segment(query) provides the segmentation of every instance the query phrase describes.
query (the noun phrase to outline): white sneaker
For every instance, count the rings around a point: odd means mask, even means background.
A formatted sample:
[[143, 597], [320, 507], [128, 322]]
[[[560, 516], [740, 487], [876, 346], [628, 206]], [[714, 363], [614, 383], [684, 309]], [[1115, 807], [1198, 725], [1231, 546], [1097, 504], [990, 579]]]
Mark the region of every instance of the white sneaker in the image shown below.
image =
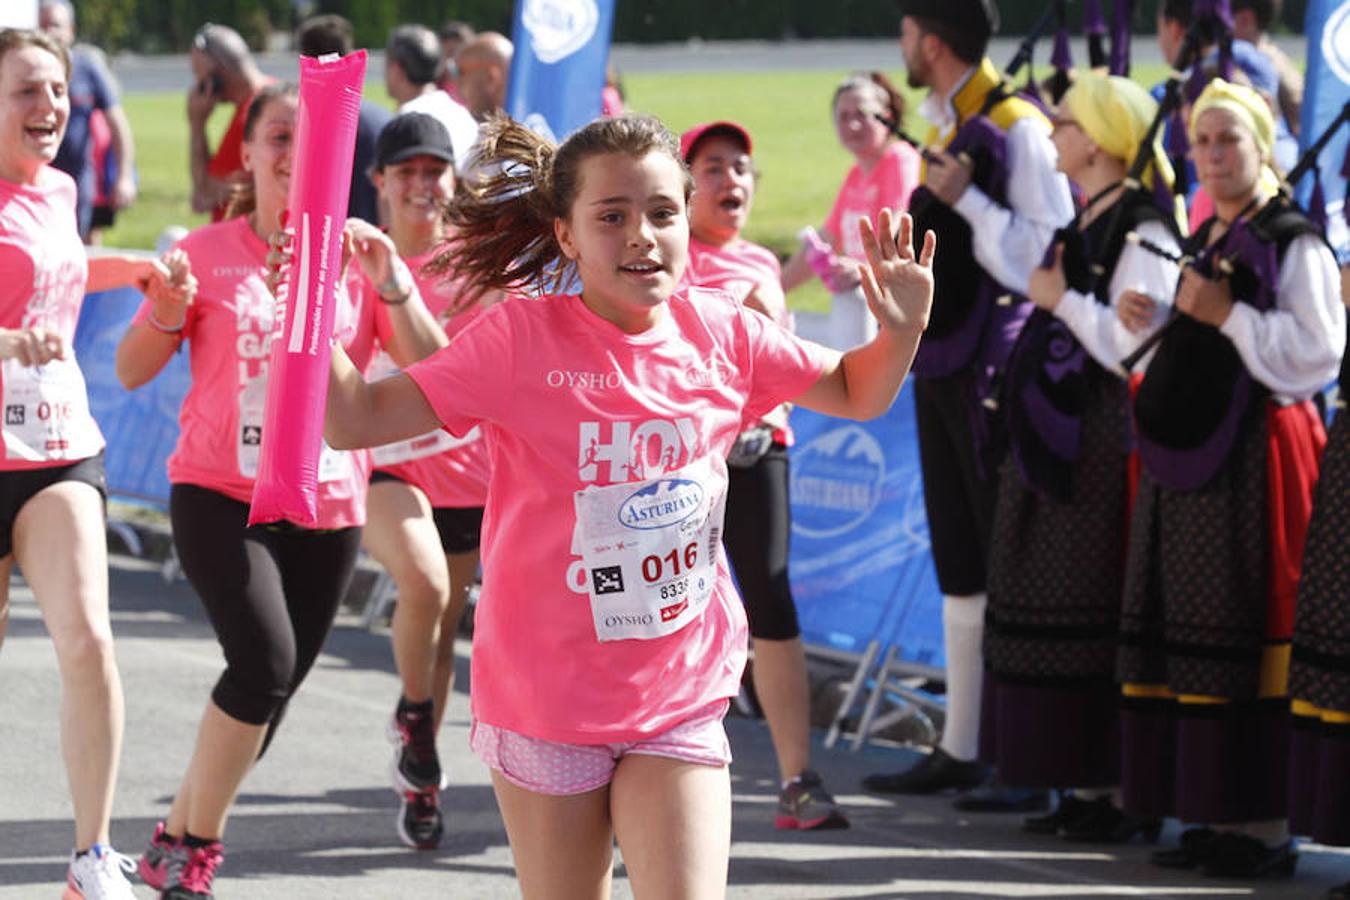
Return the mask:
[[106, 845], [96, 843], [85, 855], [77, 857], [73, 855], [69, 866], [66, 887], [61, 900], [135, 900], [135, 896], [124, 873], [135, 872], [135, 862]]

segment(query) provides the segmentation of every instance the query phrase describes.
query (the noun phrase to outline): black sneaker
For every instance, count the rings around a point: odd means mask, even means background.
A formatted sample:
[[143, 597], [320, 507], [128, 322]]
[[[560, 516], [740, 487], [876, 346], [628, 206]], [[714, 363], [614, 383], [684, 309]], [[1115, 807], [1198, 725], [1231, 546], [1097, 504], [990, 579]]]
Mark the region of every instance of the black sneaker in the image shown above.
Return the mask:
[[985, 782], [988, 777], [988, 769], [976, 761], [959, 761], [938, 746], [929, 754], [908, 770], [897, 773], [867, 775], [862, 782], [864, 789], [879, 793], [912, 794], [928, 794], [950, 789], [963, 790], [973, 788]]
[[1137, 836], [1142, 836], [1149, 843], [1157, 842], [1163, 824], [1161, 819], [1139, 817], [1128, 814], [1113, 804], [1109, 798], [1101, 797], [1087, 804], [1087, 808], [1083, 815], [1063, 827], [1062, 836], [1070, 842], [1091, 843], [1127, 843]]
[[397, 822], [397, 830], [400, 840], [408, 847], [421, 850], [434, 849], [439, 846], [443, 833], [443, 821], [439, 805], [439, 788], [432, 787], [424, 790], [404, 792]]
[[1295, 873], [1298, 856], [1291, 841], [1287, 840], [1273, 847], [1269, 847], [1259, 840], [1247, 835], [1221, 832], [1208, 846], [1201, 867], [1206, 875], [1231, 878], [1290, 877]]
[[830, 793], [825, 789], [820, 775], [812, 770], [804, 770], [796, 779], [781, 790], [775, 820], [775, 828], [782, 830], [825, 830], [849, 828], [848, 820], [839, 809]]
[[1057, 834], [1060, 830], [1068, 827], [1092, 810], [1092, 804], [1071, 793], [1062, 793], [1055, 809], [1047, 815], [1028, 817], [1023, 820], [1023, 829], [1031, 833], [1044, 834]]
[[395, 753], [391, 765], [391, 781], [397, 793], [416, 792], [431, 788], [442, 789], [446, 786], [436, 750], [431, 703], [426, 703], [424, 709], [412, 709], [401, 704], [391, 721], [388, 730], [388, 737], [395, 746]]
[[1202, 864], [1205, 860], [1208, 849], [1217, 837], [1218, 833], [1208, 828], [1187, 828], [1180, 836], [1178, 847], [1154, 851], [1150, 856], [1150, 862], [1159, 866], [1169, 868], [1192, 869]]

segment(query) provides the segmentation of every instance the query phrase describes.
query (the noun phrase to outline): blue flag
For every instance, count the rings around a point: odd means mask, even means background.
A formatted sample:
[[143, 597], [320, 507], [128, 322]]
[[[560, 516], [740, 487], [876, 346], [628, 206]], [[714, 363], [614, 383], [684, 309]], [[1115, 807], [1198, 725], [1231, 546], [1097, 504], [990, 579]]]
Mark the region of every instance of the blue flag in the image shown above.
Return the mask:
[[517, 0], [512, 36], [515, 47], [510, 73], [506, 110], [510, 116], [550, 139], [559, 141], [600, 115], [614, 13], [614, 0]]
[[[1322, 134], [1350, 99], [1350, 0], [1310, 0], [1306, 13], [1307, 59], [1306, 84], [1301, 117], [1301, 150], [1305, 149]], [[1350, 140], [1350, 127], [1343, 125], [1334, 138], [1322, 152], [1317, 165], [1326, 206], [1328, 238], [1342, 262], [1350, 260], [1350, 229], [1347, 225], [1345, 202], [1347, 179], [1343, 169]], [[1306, 207], [1313, 191], [1314, 178], [1309, 177], [1296, 186], [1300, 202]]]

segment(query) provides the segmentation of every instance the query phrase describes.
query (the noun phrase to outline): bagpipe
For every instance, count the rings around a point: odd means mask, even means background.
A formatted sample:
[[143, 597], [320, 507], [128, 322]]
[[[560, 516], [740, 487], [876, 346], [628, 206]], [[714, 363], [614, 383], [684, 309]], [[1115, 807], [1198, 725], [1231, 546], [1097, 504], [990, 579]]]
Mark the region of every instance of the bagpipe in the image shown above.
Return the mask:
[[[1223, 254], [1223, 247], [1230, 243], [1231, 234], [1253, 230], [1259, 233], [1279, 211], [1297, 206], [1293, 197], [1294, 189], [1303, 178], [1316, 170], [1318, 159], [1341, 126], [1350, 121], [1350, 102], [1347, 102], [1339, 113], [1308, 148], [1295, 166], [1281, 181], [1276, 200], [1267, 204], [1248, 224], [1243, 221], [1256, 199], [1235, 218], [1233, 226], [1220, 241], [1195, 256], [1173, 254], [1132, 233], [1126, 237], [1145, 250], [1173, 261], [1184, 267], [1193, 266], [1207, 277], [1232, 277], [1235, 273], [1235, 254]], [[1122, 360], [1122, 366], [1131, 371], [1145, 355], [1162, 341], [1184, 315], [1173, 306], [1168, 319], [1133, 352]], [[1309, 219], [1317, 220], [1317, 215], [1309, 215]]]

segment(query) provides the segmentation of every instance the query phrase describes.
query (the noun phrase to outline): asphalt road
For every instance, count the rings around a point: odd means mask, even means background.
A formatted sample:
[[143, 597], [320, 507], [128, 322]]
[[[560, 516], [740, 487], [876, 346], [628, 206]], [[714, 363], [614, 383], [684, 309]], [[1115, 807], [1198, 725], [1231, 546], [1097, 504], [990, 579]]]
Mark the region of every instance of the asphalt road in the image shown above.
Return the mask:
[[[296, 897], [347, 900], [425, 896], [493, 900], [518, 896], [506, 840], [490, 791], [488, 773], [467, 749], [468, 707], [462, 679], [439, 741], [453, 783], [445, 795], [448, 835], [439, 851], [404, 850], [393, 832], [396, 800], [385, 779], [389, 751], [382, 732], [397, 691], [386, 632], [361, 630], [349, 616], [339, 623], [315, 671], [296, 699], [277, 743], [246, 782], [228, 829], [226, 861], [217, 883], [220, 900], [289, 900]], [[870, 749], [859, 755], [840, 750], [819, 750], [816, 762], [854, 818], [852, 830], [814, 834], [772, 830], [775, 768], [766, 730], [760, 722], [735, 717], [727, 722], [733, 745], [734, 828], [729, 897], [736, 900], [934, 897], [1228, 897], [1307, 898], [1350, 876], [1350, 854], [1306, 847], [1295, 881], [1243, 884], [1157, 870], [1146, 863], [1147, 847], [1072, 846], [1023, 834], [1007, 816], [957, 814], [945, 798], [916, 798], [897, 803], [857, 792], [863, 774], [907, 765], [908, 751]], [[219, 652], [191, 590], [181, 581], [166, 585], [151, 566], [115, 556], [112, 573], [114, 625], [127, 705], [127, 729], [112, 838], [121, 849], [135, 854], [165, 811], [189, 754], [201, 708], [221, 666]], [[58, 741], [59, 686], [53, 653], [30, 594], [17, 578], [12, 586], [13, 620], [0, 659], [0, 900], [57, 897], [72, 836]], [[632, 897], [620, 867], [614, 896]], [[462, 645], [460, 663], [466, 672], [468, 645]]]

